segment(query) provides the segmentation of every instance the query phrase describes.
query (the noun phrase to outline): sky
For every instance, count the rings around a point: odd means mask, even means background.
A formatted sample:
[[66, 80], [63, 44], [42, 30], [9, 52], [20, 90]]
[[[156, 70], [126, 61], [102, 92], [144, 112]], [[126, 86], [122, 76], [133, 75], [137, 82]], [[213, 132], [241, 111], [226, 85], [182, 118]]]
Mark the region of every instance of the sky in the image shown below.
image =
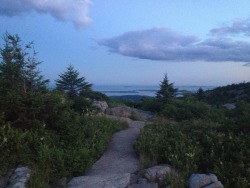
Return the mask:
[[[39, 67], [45, 77], [50, 79], [52, 84], [59, 74], [65, 71], [68, 65], [72, 64], [87, 81], [95, 85], [158, 85], [162, 80], [166, 72], [170, 82], [174, 82], [178, 86], [217, 86], [250, 81], [250, 0], [211, 0], [207, 1], [199, 0], [153, 0], [63, 0], [0, 0], [0, 33], [2, 37], [5, 32], [19, 35], [24, 45], [32, 41], [34, 42], [35, 49], [38, 53], [37, 57], [42, 63]], [[4, 43], [1, 39], [0, 46]]]

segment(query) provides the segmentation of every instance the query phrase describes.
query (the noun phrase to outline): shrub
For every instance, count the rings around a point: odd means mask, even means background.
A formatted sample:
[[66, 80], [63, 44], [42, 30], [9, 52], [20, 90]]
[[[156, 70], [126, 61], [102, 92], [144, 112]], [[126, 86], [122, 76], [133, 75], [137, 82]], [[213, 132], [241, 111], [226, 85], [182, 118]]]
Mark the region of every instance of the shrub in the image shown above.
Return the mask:
[[174, 119], [172, 120], [180, 121], [194, 119], [205, 119], [209, 121], [223, 122], [225, 118], [224, 116], [224, 112], [221, 110], [213, 107], [203, 102], [197, 101], [198, 100], [193, 100], [189, 101], [189, 100], [176, 99], [171, 101], [171, 102], [164, 105], [163, 106], [161, 111], [160, 114], [167, 118]]
[[[4, 151], [0, 156], [0, 174], [3, 175], [11, 168], [15, 168], [19, 165], [29, 166], [34, 173], [28, 184], [32, 187], [36, 187], [40, 185], [44, 187], [63, 176], [69, 177], [83, 175], [98, 158], [99, 158], [106, 148], [114, 132], [118, 131], [123, 125], [119, 122], [101, 117], [90, 117], [77, 115], [71, 112], [70, 115], [65, 117], [62, 121], [63, 125], [59, 126], [60, 128], [56, 130], [45, 127], [41, 124], [40, 126], [35, 126], [28, 130], [18, 129], [10, 126], [7, 124], [0, 127], [0, 150]], [[40, 122], [33, 122], [36, 125]]]
[[140, 156], [155, 161], [158, 163], [167, 163], [172, 165], [177, 169], [181, 171], [186, 178], [193, 173], [197, 172], [202, 173], [215, 173], [225, 186], [226, 187], [248, 187], [250, 178], [250, 153], [249, 149], [250, 145], [249, 132], [235, 132], [229, 128], [223, 127], [215, 123], [209, 123], [204, 120], [193, 120], [179, 123], [173, 122], [160, 122], [151, 125], [147, 125], [142, 132], [140, 137], [136, 143], [135, 147]]

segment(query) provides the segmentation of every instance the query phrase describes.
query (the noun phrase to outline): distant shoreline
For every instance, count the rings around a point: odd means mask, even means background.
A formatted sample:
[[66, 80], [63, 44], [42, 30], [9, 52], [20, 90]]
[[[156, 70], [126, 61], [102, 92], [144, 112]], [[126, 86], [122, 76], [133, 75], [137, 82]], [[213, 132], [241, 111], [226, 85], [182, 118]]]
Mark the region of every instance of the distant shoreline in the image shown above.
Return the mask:
[[[130, 86], [124, 85], [126, 86], [118, 85], [109, 85], [111, 86], [105, 85], [98, 86], [98, 85], [95, 86], [94, 84], [93, 89], [95, 91], [97, 91], [102, 93], [108, 96], [109, 97], [115, 97], [134, 96], [142, 96], [155, 97], [158, 90], [159, 90], [159, 86], [148, 86], [138, 85]], [[201, 88], [205, 91], [208, 90], [210, 90], [215, 88], [215, 86], [176, 86], [175, 88], [179, 89], [178, 90], [177, 95], [179, 95], [186, 91], [193, 93], [197, 92], [198, 89]]]

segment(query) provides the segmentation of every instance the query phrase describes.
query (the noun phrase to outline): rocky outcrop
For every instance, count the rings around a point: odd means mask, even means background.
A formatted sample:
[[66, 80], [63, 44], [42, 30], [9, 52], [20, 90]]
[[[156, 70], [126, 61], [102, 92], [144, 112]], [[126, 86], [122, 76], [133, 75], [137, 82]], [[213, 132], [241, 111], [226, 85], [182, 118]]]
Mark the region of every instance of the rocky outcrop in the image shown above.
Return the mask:
[[104, 113], [105, 111], [108, 107], [108, 105], [106, 101], [93, 101], [93, 104], [92, 105], [98, 109], [98, 111], [99, 109], [101, 113]]
[[222, 188], [224, 187], [221, 182], [217, 179], [216, 175], [212, 174], [192, 174], [190, 178], [189, 179], [189, 188]]

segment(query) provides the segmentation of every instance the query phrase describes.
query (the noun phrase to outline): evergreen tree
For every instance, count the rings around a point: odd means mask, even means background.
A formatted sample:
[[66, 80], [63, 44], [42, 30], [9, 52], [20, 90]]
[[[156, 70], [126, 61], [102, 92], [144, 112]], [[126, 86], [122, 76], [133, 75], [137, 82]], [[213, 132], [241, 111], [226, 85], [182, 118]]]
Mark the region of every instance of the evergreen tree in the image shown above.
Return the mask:
[[18, 35], [13, 35], [13, 36], [7, 33], [3, 36], [4, 45], [3, 48], [0, 48], [1, 56], [0, 68], [1, 92], [6, 91], [15, 90], [19, 90], [23, 89], [24, 83], [24, 76], [25, 56], [27, 55], [21, 47], [20, 44], [21, 41]]
[[2, 48], [0, 48], [0, 59], [1, 57], [0, 66], [0, 91], [3, 92], [14, 91], [22, 92], [26, 93], [28, 91], [44, 89], [46, 88], [46, 84], [50, 81], [48, 80], [44, 80], [43, 77], [37, 69], [37, 67], [40, 63], [35, 59], [36, 53], [34, 52], [32, 56], [27, 52], [33, 47], [33, 43], [29, 43], [24, 48], [21, 44], [21, 38], [17, 35], [10, 35], [9, 33], [5, 33], [3, 37], [4, 44]]
[[72, 65], [69, 65], [64, 73], [61, 73], [59, 76], [60, 78], [56, 80], [55, 79], [56, 83], [57, 89], [60, 90], [64, 91], [67, 95], [68, 99], [73, 99], [78, 96], [80, 92], [91, 90], [91, 88], [92, 84], [90, 84], [87, 82], [86, 82], [84, 77], [79, 77], [79, 73], [77, 70], [76, 71]]
[[198, 100], [200, 101], [204, 100], [206, 96], [204, 90], [201, 88], [199, 88], [195, 95]]
[[46, 90], [46, 85], [48, 82], [48, 80], [44, 80], [43, 77], [38, 70], [37, 66], [41, 63], [36, 60], [36, 54], [33, 49], [33, 54], [30, 53], [33, 48], [32, 42], [24, 46], [20, 43], [22, 42], [18, 35], [10, 35], [9, 33], [5, 33], [3, 37], [3, 44], [0, 48], [0, 112], [2, 112], [6, 121], [10, 122], [12, 126], [20, 126], [27, 127], [29, 123], [35, 119], [42, 114], [43, 108], [43, 100], [44, 96], [41, 91]]
[[174, 97], [174, 93], [178, 90], [173, 87], [173, 84], [175, 83], [169, 83], [169, 81], [166, 73], [164, 77], [164, 78], [160, 85], [160, 89], [157, 93], [157, 98], [161, 100], [163, 102], [168, 102], [169, 100], [170, 99]]

